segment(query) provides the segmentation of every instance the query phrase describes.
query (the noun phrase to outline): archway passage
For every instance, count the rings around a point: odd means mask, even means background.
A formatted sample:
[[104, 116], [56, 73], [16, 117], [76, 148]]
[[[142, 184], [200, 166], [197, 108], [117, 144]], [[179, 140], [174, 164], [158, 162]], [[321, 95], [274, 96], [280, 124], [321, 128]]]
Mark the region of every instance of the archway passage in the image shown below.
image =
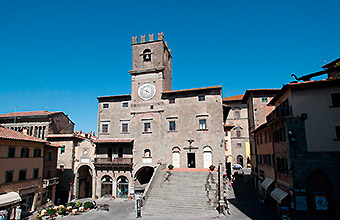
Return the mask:
[[143, 167], [138, 170], [135, 176], [136, 176], [136, 182], [135, 186], [139, 186], [144, 184], [149, 183], [150, 180], [153, 174], [154, 170], [154, 168], [153, 167], [145, 166], [147, 167]]
[[240, 164], [243, 168], [243, 156], [242, 155], [238, 155], [237, 158], [237, 164]]
[[123, 176], [119, 176], [121, 177], [118, 177], [117, 182], [117, 197], [120, 198], [127, 198], [128, 196], [128, 183], [129, 185], [127, 177]]
[[332, 184], [330, 180], [327, 175], [320, 170], [315, 170], [310, 176], [308, 180], [307, 193], [308, 208], [310, 212], [312, 215], [325, 216], [333, 216], [335, 211], [334, 205]]
[[78, 198], [85, 198], [92, 197], [92, 174], [91, 169], [89, 166], [85, 165], [78, 169]]
[[101, 196], [104, 197], [112, 197], [112, 187], [113, 182], [111, 177], [109, 176], [104, 176], [101, 181]]

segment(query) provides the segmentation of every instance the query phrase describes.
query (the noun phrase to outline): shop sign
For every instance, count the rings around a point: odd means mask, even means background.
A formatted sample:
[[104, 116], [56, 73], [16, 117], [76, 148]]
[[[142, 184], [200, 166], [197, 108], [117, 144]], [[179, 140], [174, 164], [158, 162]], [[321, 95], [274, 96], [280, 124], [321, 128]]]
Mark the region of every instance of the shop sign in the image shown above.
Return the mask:
[[307, 203], [306, 196], [297, 196], [295, 197], [296, 209], [298, 211], [307, 211]]
[[322, 195], [317, 195], [316, 194], [315, 199], [316, 210], [321, 211], [326, 211], [328, 210], [328, 206], [327, 197]]

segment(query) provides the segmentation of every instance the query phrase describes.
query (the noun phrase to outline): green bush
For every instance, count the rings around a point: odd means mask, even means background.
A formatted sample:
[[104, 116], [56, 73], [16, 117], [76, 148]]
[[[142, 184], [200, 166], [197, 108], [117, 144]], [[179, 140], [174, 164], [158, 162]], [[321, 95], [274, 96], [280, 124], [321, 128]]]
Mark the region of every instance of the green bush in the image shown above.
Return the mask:
[[172, 164], [169, 164], [168, 167], [171, 171], [174, 167]]
[[209, 168], [212, 172], [215, 168], [215, 166], [214, 165], [210, 165]]
[[66, 208], [62, 207], [58, 207], [57, 212], [59, 215], [63, 215], [66, 214]]
[[82, 206], [82, 202], [78, 201], [77, 201], [75, 206], [78, 208]]
[[85, 210], [89, 208], [92, 209], [93, 207], [93, 203], [88, 201], [84, 203], [84, 206]]
[[55, 210], [52, 208], [48, 209], [47, 210], [47, 215], [52, 216], [50, 215], [55, 215], [56, 214], [56, 210]]

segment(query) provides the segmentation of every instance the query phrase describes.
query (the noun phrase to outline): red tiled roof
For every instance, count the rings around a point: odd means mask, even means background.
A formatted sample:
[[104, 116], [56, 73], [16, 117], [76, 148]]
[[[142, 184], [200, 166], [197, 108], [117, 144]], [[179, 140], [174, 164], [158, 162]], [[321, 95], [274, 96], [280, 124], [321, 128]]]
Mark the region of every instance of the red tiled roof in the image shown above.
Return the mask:
[[178, 90], [163, 91], [162, 94], [171, 93], [176, 93], [185, 92], [196, 91], [205, 90], [218, 89], [222, 89], [222, 86], [213, 86], [209, 87], [195, 88], [190, 89]]
[[242, 95], [238, 95], [229, 97], [223, 98], [223, 101], [231, 101], [242, 100], [244, 95], [245, 94], [240, 94]]
[[246, 103], [247, 100], [251, 93], [260, 94], [264, 93], [266, 94], [276, 96], [274, 95], [280, 91], [280, 89], [247, 89], [242, 99], [242, 103]]
[[130, 143], [135, 139], [125, 139], [114, 138], [110, 139], [105, 139], [99, 140], [95, 140], [94, 143]]
[[1, 113], [0, 117], [6, 117], [23, 116], [42, 116], [49, 115], [57, 113], [59, 113], [62, 111], [57, 111], [49, 112], [45, 110], [41, 111], [32, 111], [18, 112], [14, 112], [2, 114]]
[[0, 139], [18, 140], [26, 141], [37, 142], [45, 143], [47, 142], [43, 140], [38, 138], [26, 135], [20, 132], [15, 131], [4, 127], [2, 126], [0, 126]]

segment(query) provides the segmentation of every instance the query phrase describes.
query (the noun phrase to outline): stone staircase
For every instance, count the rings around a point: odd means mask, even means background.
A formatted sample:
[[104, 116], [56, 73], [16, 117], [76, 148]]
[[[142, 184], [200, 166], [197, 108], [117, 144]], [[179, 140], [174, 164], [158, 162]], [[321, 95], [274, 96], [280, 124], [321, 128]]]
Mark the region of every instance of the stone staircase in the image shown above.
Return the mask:
[[180, 171], [160, 171], [155, 177], [153, 187], [143, 208], [143, 217], [163, 217], [171, 219], [181, 219], [195, 217], [196, 220], [199, 217], [204, 217], [208, 220], [208, 217], [216, 217], [218, 214], [216, 210], [217, 204], [217, 172], [202, 172]]

